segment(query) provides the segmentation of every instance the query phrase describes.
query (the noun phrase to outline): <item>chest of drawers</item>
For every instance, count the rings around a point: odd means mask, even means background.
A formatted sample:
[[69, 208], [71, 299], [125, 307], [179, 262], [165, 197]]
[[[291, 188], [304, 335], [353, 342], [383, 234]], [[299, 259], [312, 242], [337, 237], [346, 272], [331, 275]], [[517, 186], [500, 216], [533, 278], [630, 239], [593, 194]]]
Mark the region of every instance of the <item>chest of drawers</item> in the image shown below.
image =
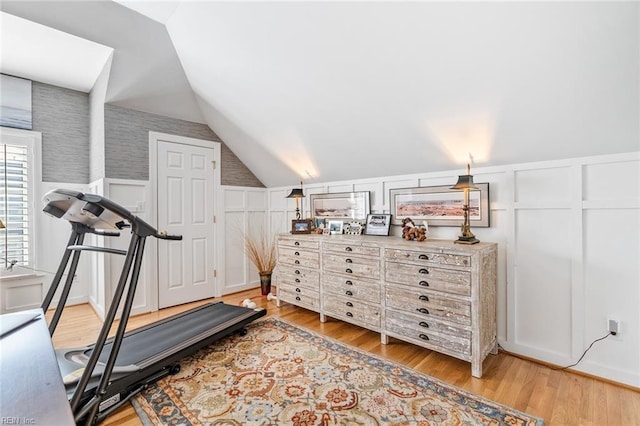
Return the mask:
[[278, 256], [277, 265], [274, 272], [278, 293], [278, 306], [285, 301], [320, 313], [320, 273], [319, 240], [300, 239], [293, 235], [282, 234], [278, 237], [277, 246]]
[[353, 236], [287, 235], [278, 239], [278, 263], [276, 279], [279, 300], [291, 303], [319, 312], [321, 321], [325, 321], [327, 316], [349, 322], [379, 332], [383, 343], [388, 343], [389, 336], [471, 362], [473, 376], [481, 378], [483, 361], [489, 353], [496, 350], [496, 268], [497, 244], [483, 243], [470, 246], [458, 245], [450, 241], [428, 240], [423, 242], [405, 241], [397, 237]]

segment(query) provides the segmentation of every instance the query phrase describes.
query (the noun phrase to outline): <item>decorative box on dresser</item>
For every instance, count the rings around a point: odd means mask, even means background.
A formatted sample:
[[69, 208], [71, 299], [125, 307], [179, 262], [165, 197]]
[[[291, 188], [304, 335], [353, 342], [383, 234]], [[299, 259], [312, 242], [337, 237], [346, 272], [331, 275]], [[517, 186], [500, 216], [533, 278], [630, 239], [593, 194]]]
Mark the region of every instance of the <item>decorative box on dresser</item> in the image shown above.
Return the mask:
[[482, 362], [490, 352], [496, 352], [496, 265], [497, 247], [496, 243], [481, 243], [473, 245], [460, 245], [446, 240], [406, 241], [397, 237], [297, 235], [284, 234], [278, 238], [278, 265], [276, 269], [276, 285], [278, 289], [278, 305], [284, 301], [319, 312], [321, 321], [325, 321], [327, 316], [346, 321], [381, 333], [381, 341], [386, 344], [389, 336], [471, 362], [473, 376], [482, 377]]

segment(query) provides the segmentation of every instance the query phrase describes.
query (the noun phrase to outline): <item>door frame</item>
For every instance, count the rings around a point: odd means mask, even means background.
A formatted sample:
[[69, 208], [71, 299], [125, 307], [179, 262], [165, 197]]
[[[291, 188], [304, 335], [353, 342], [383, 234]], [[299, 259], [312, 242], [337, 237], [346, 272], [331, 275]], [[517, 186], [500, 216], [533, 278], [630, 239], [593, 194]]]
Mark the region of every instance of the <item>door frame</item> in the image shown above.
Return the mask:
[[[172, 143], [213, 149], [215, 165], [214, 171], [213, 198], [214, 205], [213, 210], [214, 217], [219, 218], [220, 208], [219, 204], [221, 189], [221, 142], [205, 140], [153, 131], [149, 131], [149, 173], [148, 198], [151, 202], [151, 210], [150, 217], [152, 221], [151, 226], [158, 226], [158, 184], [157, 180], [158, 170], [158, 160], [157, 145], [160, 140]], [[158, 242], [156, 238], [149, 238], [145, 250], [148, 251], [151, 261], [150, 271], [152, 310], [157, 312], [159, 308], [158, 267]], [[218, 250], [220, 246], [221, 237], [217, 221], [211, 221], [214, 228], [214, 238], [213, 245], [214, 249], [213, 258], [214, 267], [219, 270], [219, 258]], [[222, 294], [219, 283], [220, 272], [217, 278], [213, 278], [215, 298]]]

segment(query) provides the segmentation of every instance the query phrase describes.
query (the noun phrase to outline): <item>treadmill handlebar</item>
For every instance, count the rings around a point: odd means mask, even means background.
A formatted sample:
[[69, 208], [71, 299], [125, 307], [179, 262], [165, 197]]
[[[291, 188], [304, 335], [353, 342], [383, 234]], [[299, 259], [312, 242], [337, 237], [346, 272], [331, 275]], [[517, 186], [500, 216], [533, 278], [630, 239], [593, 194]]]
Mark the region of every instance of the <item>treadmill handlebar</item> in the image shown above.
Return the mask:
[[166, 231], [161, 231], [157, 233], [156, 233], [155, 237], [160, 239], [171, 240], [182, 240], [182, 235], [177, 235], [167, 234]]
[[[152, 236], [160, 239], [171, 240], [182, 240], [182, 235], [170, 235], [163, 231], [159, 231], [124, 207], [104, 197], [93, 194], [85, 194], [81, 192], [63, 189], [54, 189], [43, 197], [45, 204], [43, 211], [55, 217], [65, 219], [77, 226], [78, 230], [106, 236], [118, 236], [121, 229], [131, 227], [133, 233], [142, 237]], [[104, 229], [113, 229], [118, 231], [110, 231]]]

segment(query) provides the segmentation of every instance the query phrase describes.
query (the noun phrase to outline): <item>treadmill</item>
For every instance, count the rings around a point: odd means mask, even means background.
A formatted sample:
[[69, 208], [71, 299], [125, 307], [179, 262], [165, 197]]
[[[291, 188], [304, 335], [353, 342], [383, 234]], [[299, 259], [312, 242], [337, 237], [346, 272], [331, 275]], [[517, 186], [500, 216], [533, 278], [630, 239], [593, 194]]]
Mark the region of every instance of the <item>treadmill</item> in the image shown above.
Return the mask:
[[[102, 420], [138, 393], [159, 379], [180, 370], [179, 361], [202, 348], [235, 332], [245, 334], [247, 324], [265, 315], [266, 309], [253, 309], [216, 302], [207, 304], [125, 333], [133, 302], [141, 266], [146, 238], [152, 237], [164, 240], [181, 240], [182, 236], [170, 235], [158, 231], [123, 207], [101, 196], [56, 188], [44, 196], [44, 212], [69, 222], [72, 229], [70, 238], [58, 269], [42, 305], [43, 312], [47, 311], [59, 286], [70, 259], [70, 265], [60, 298], [49, 325], [49, 333], [53, 335], [67, 300], [82, 251], [92, 251], [126, 256], [124, 266], [96, 343], [86, 347], [55, 350], [76, 424], [94, 424]], [[84, 244], [85, 235], [89, 233], [105, 237], [117, 237], [124, 228], [131, 228], [131, 238], [128, 251]], [[107, 338], [123, 297], [124, 301], [115, 337]]]

